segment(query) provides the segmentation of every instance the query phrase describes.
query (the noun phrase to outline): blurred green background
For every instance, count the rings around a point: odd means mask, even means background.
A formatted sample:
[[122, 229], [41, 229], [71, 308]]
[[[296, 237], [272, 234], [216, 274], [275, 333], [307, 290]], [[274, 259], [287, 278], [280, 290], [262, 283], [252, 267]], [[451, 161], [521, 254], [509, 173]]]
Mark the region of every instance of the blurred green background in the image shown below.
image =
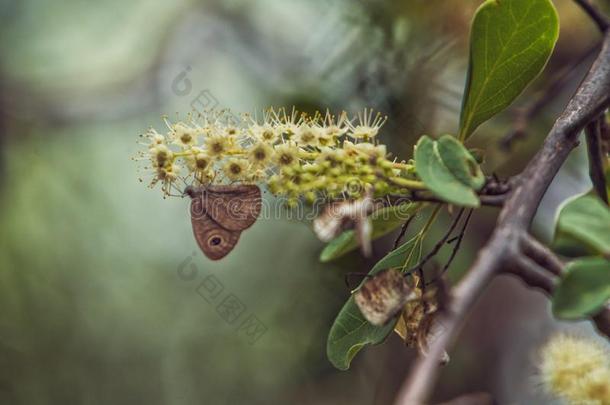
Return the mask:
[[[167, 199], [138, 181], [137, 165], [129, 159], [138, 151], [137, 136], [149, 126], [162, 127], [161, 115], [190, 112], [194, 102], [237, 111], [258, 111], [270, 105], [355, 110], [370, 106], [390, 116], [381, 138], [395, 155], [407, 159], [419, 134], [437, 134], [456, 131], [467, 60], [468, 24], [479, 0], [362, 1], [180, 0], [87, 1], [0, 1], [0, 404], [278, 404], [390, 404], [415, 354], [392, 335], [385, 345], [364, 350], [347, 373], [334, 370], [325, 357], [326, 336], [335, 316], [350, 293], [342, 278], [348, 272], [368, 271], [375, 260], [364, 260], [356, 253], [326, 266], [317, 262], [321, 247], [307, 223], [283, 219], [261, 220], [243, 236], [235, 251], [222, 262], [209, 263], [197, 249], [192, 236], [186, 200]], [[535, 380], [536, 348], [558, 326], [551, 320], [546, 299], [509, 278], [496, 281], [475, 311], [444, 370], [435, 395], [439, 401], [472, 390], [489, 390], [501, 404], [550, 403]], [[533, 153], [591, 61], [586, 53], [599, 39], [594, 27], [570, 0], [558, 1], [563, 32], [556, 52], [544, 75], [515, 105], [522, 108], [569, 66], [578, 66], [565, 88], [537, 116], [526, 139], [515, 142], [508, 152], [497, 145], [510, 128], [513, 109], [481, 128], [471, 145], [487, 149], [486, 170], [506, 177], [519, 171]], [[556, 207], [566, 197], [589, 188], [585, 152], [577, 150], [550, 189], [538, 214], [536, 233], [548, 240]], [[253, 345], [239, 329], [239, 322], [229, 323], [196, 290], [210, 274], [243, 303], [246, 315], [255, 315], [267, 330]], [[451, 272], [454, 280], [465, 270], [494, 225], [496, 209], [481, 209], [471, 226], [469, 236]], [[185, 280], [178, 271], [184, 263], [195, 264], [194, 280]], [[377, 259], [390, 247], [392, 236], [375, 243]], [[590, 333], [588, 326], [577, 325], [581, 333]], [[443, 233], [442, 223], [433, 232]]]

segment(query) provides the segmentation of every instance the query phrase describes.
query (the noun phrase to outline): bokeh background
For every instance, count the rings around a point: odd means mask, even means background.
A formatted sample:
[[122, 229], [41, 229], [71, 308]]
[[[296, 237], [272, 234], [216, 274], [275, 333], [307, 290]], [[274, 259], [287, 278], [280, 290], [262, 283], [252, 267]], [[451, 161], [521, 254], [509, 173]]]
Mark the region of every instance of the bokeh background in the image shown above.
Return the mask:
[[[198, 105], [252, 112], [271, 106], [348, 110], [372, 107], [390, 116], [380, 138], [397, 157], [409, 158], [414, 141], [423, 133], [437, 135], [456, 131], [467, 62], [468, 25], [479, 0], [286, 0], [180, 0], [84, 1], [2, 0], [0, 10], [0, 404], [388, 404], [394, 397], [415, 354], [392, 335], [384, 345], [363, 350], [347, 373], [335, 370], [325, 358], [326, 336], [334, 318], [350, 293], [342, 281], [345, 273], [368, 271], [375, 260], [363, 260], [357, 252], [328, 265], [317, 262], [322, 247], [307, 224], [284, 218], [261, 220], [244, 234], [235, 251], [220, 263], [208, 262], [198, 250], [191, 234], [187, 200], [167, 199], [138, 181], [137, 165], [129, 159], [138, 151], [137, 136], [151, 126], [162, 127], [161, 114], [184, 114]], [[560, 325], [551, 320], [547, 299], [510, 278], [497, 280], [482, 299], [452, 353], [452, 362], [444, 369], [434, 397], [440, 401], [475, 389], [491, 392], [501, 404], [550, 404], [536, 377], [536, 351], [554, 330], [568, 327], [582, 334], [592, 334], [588, 324]], [[534, 152], [593, 58], [591, 50], [599, 40], [596, 29], [570, 0], [556, 0], [563, 26], [559, 45], [545, 72], [511, 109], [480, 129], [469, 145], [487, 150], [486, 170], [504, 177], [517, 173]], [[536, 234], [548, 241], [557, 205], [568, 196], [588, 189], [586, 153], [577, 149], [548, 193], [536, 219]], [[239, 330], [239, 322], [229, 323], [198, 292], [199, 285], [211, 275], [244, 304], [244, 316], [254, 315], [267, 330], [254, 344]], [[465, 244], [451, 271], [453, 281], [465, 270], [493, 227], [497, 210], [485, 208], [476, 214]], [[567, 73], [566, 84], [540, 109], [525, 136], [503, 149], [501, 139], [511, 131], [515, 110], [532, 102]], [[391, 236], [375, 243], [376, 258], [382, 257], [394, 240]], [[447, 223], [440, 221], [433, 233], [442, 235]], [[180, 276], [186, 265], [193, 277]]]

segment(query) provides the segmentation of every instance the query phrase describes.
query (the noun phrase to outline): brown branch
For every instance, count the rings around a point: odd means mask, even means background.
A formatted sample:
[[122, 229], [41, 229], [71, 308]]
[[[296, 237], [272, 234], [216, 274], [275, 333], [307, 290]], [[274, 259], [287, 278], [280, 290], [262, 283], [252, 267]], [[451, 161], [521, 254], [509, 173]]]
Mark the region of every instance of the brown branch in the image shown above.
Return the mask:
[[557, 279], [541, 266], [525, 256], [520, 255], [512, 260], [513, 265], [507, 268], [506, 272], [517, 276], [523, 280], [527, 284], [532, 287], [540, 289], [549, 296], [551, 296], [556, 287]]
[[533, 260], [539, 265], [546, 269], [556, 276], [560, 276], [563, 272], [564, 264], [548, 247], [542, 244], [528, 234], [523, 234], [521, 241], [521, 249], [524, 254]]
[[[423, 202], [442, 203], [446, 204], [447, 202], [436, 197], [431, 195], [427, 195], [420, 193], [414, 193], [407, 196], [393, 195], [389, 196], [390, 200], [390, 205], [397, 205], [408, 202]], [[479, 199], [482, 206], [497, 207], [501, 207], [504, 203], [507, 197], [508, 193], [503, 194], [493, 195], [479, 195]]]
[[[515, 178], [509, 178], [503, 181], [494, 176], [487, 179], [484, 187], [479, 192], [478, 198], [482, 206], [501, 207], [504, 203], [515, 182]], [[428, 202], [446, 204], [447, 202], [435, 196], [428, 191], [417, 190], [405, 195], [395, 194], [389, 195], [386, 203], [390, 206], [394, 206], [410, 202]]]
[[602, 117], [600, 121], [600, 132], [601, 140], [603, 148], [603, 153], [606, 154], [610, 153], [610, 123], [609, 123], [607, 118], [606, 117]]
[[558, 97], [568, 84], [572, 83], [579, 72], [582, 63], [598, 53], [601, 47], [601, 43], [597, 43], [581, 55], [576, 62], [572, 64], [558, 73], [550, 80], [551, 84], [543, 93], [528, 104], [514, 111], [514, 122], [511, 131], [505, 135], [500, 140], [500, 147], [505, 150], [509, 150], [514, 142], [527, 136], [527, 129], [533, 119], [544, 109]]
[[479, 393], [474, 393], [461, 396], [448, 401], [436, 405], [492, 405], [497, 404], [493, 398], [490, 394], [481, 392]]
[[458, 236], [447, 241], [447, 243], [455, 242], [454, 248], [453, 248], [449, 258], [440, 272], [436, 277], [436, 278], [429, 282], [429, 284], [435, 283], [442, 278], [451, 265], [457, 254], [460, 248], [462, 242], [465, 235], [466, 229], [470, 221], [472, 215], [475, 209], [470, 209], [459, 233]]
[[[548, 295], [552, 295], [557, 285], [559, 278], [563, 272], [563, 266], [557, 275], [556, 269], [554, 264], [549, 268], [534, 262], [523, 256], [520, 256], [515, 259], [515, 265], [508, 268], [508, 272], [517, 276], [529, 286], [540, 289]], [[590, 319], [595, 325], [600, 334], [610, 338], [610, 305], [606, 305], [601, 311]], [[559, 259], [549, 250], [545, 255], [548, 256], [546, 263], [560, 263]]]
[[603, 32], [607, 31], [610, 26], [610, 22], [606, 16], [593, 4], [588, 0], [574, 0], [589, 16], [596, 24], [600, 30]]
[[599, 332], [607, 336], [610, 336], [610, 305], [607, 305], [600, 313], [596, 315], [592, 318]]
[[585, 130], [587, 145], [589, 168], [589, 173], [594, 189], [600, 198], [608, 205], [608, 199], [605, 176], [604, 163], [603, 148], [601, 142], [601, 124], [602, 120], [605, 120], [605, 113], [601, 117], [588, 124]]
[[[602, 49], [585, 78], [561, 115], [554, 124], [542, 147], [526, 167], [520, 177], [521, 181], [511, 192], [500, 213], [496, 227], [489, 241], [480, 251], [475, 262], [459, 284], [452, 290], [450, 302], [446, 310], [439, 314], [439, 329], [444, 330], [430, 345], [428, 355], [417, 359], [397, 398], [397, 404], [418, 405], [426, 403], [437, 379], [439, 362], [443, 354], [456, 337], [468, 313], [493, 277], [501, 273], [503, 266], [519, 254], [522, 236], [527, 233], [541, 200], [550, 184], [574, 147], [578, 144], [578, 135], [586, 125], [600, 115], [610, 104], [610, 33], [606, 33]], [[610, 316], [601, 318], [602, 321], [609, 321], [607, 327], [610, 328]]]
[[423, 267], [430, 259], [434, 257], [447, 242], [447, 241], [457, 226], [465, 210], [464, 208], [461, 208], [455, 219], [452, 222], [448, 230], [445, 234], [435, 245], [431, 250], [418, 264], [414, 266], [405, 273], [409, 274], [414, 271], [419, 269], [423, 269]]
[[397, 236], [394, 242], [392, 250], [396, 250], [398, 247], [401, 241], [405, 235], [407, 231], [409, 226], [414, 219], [416, 215], [411, 215], [407, 221], [405, 221], [401, 228], [400, 232]]

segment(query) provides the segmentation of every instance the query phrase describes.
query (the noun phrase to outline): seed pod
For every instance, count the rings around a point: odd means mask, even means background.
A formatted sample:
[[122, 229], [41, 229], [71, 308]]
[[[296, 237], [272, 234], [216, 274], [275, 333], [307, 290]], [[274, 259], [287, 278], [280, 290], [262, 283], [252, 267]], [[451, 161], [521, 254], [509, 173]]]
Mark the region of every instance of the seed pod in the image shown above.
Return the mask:
[[[442, 326], [437, 322], [436, 313], [426, 316], [423, 321], [418, 332], [417, 340], [419, 353], [425, 357], [428, 356], [429, 350], [429, 346], [444, 333]], [[440, 365], [445, 365], [449, 363], [450, 359], [448, 352], [444, 351], [440, 359], [439, 358]]]
[[402, 273], [396, 270], [390, 269], [377, 274], [363, 284], [361, 288], [356, 291], [354, 298], [357, 305], [365, 318], [373, 325], [380, 326], [385, 324], [400, 311], [408, 300], [414, 298], [415, 294], [404, 278]]
[[365, 220], [376, 208], [370, 192], [363, 197], [357, 200], [341, 201], [328, 204], [323, 211], [313, 222], [313, 228], [315, 233], [320, 240], [324, 242], [329, 242], [336, 237], [348, 227], [353, 227], [356, 222]]

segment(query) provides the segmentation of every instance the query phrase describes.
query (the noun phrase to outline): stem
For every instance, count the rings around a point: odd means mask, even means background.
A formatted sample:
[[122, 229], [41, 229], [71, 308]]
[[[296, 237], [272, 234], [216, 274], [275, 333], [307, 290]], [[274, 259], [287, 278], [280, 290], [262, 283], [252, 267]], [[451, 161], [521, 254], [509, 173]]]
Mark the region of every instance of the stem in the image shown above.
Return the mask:
[[564, 264], [550, 249], [539, 242], [527, 233], [521, 238], [521, 248], [524, 254], [541, 266], [549, 270], [553, 275], [559, 276], [563, 273]]
[[433, 283], [442, 278], [451, 265], [457, 254], [459, 250], [472, 215], [475, 209], [470, 209], [459, 233], [457, 237], [456, 237], [446, 242], [449, 243], [455, 242], [454, 248], [453, 248], [450, 256], [438, 276], [433, 280], [429, 283]]
[[404, 264], [403, 262], [402, 271], [406, 270], [405, 269], [408, 262], [409, 263], [411, 259], [413, 251], [417, 248], [421, 250], [423, 240], [427, 234], [432, 225], [435, 221], [442, 207], [442, 204], [438, 204], [430, 215], [426, 223], [422, 229], [412, 238], [416, 240], [409, 254], [406, 258]]
[[418, 181], [414, 180], [406, 179], [399, 177], [391, 177], [386, 180], [400, 187], [404, 187], [413, 190], [418, 190], [422, 191], [427, 190], [427, 189], [423, 182]]
[[567, 86], [574, 81], [576, 75], [579, 73], [582, 63], [598, 53], [601, 47], [601, 43], [596, 43], [579, 57], [572, 65], [556, 74], [551, 80], [550, 86], [538, 97], [521, 108], [517, 109], [515, 112], [513, 128], [500, 141], [500, 145], [503, 149], [508, 151], [512, 146], [514, 141], [524, 139], [527, 135], [527, 130], [531, 120], [556, 99]]
[[[419, 193], [414, 193], [409, 196], [391, 195], [389, 197], [396, 200], [398, 204], [403, 203], [406, 201], [425, 202], [429, 202], [447, 204], [447, 202], [440, 199], [432, 195], [423, 195]], [[507, 194], [501, 194], [497, 195], [479, 195], [479, 199], [482, 205], [487, 206], [497, 207], [501, 207], [504, 203], [506, 199]]]
[[[413, 247], [406, 258], [403, 264], [402, 269], [403, 273], [410, 274], [411, 270], [405, 272], [406, 265], [411, 261], [412, 255], [415, 249], [419, 249], [419, 253], [421, 258], [421, 252], [423, 244], [423, 240], [427, 234], [432, 225], [435, 221], [443, 205], [439, 203], [434, 209], [425, 225], [415, 237], [417, 239]], [[421, 285], [423, 291], [425, 290], [426, 284], [423, 271], [423, 267], [418, 269], [418, 274]]]
[[[524, 256], [518, 255], [514, 262], [514, 266], [509, 268], [510, 272], [518, 277], [528, 285], [542, 290], [549, 296], [553, 294], [556, 287], [558, 279], [562, 276], [564, 270], [563, 265], [558, 274], [554, 264], [549, 268], [539, 263], [535, 263]], [[610, 338], [610, 305], [607, 305], [591, 318], [600, 333]], [[550, 251], [545, 254], [547, 263], [560, 263], [559, 259]]]
[[423, 267], [430, 259], [436, 255], [445, 244], [453, 232], [462, 216], [465, 210], [463, 207], [459, 212], [457, 216], [452, 222], [448, 230], [442, 238], [438, 241], [430, 252], [416, 265], [406, 272], [409, 273], [418, 269], [423, 269]]
[[392, 167], [396, 169], [406, 170], [413, 169], [414, 167], [413, 165], [405, 163], [397, 162], [392, 162]]
[[393, 249], [391, 250], [396, 250], [398, 247], [401, 241], [405, 235], [407, 231], [409, 226], [414, 219], [416, 215], [411, 215], [411, 217], [406, 221], [404, 223], [401, 228], [400, 232], [396, 238], [393, 245]]
[[606, 16], [602, 13], [601, 13], [599, 9], [588, 0], [575, 0], [576, 3], [580, 5], [580, 6], [589, 16], [597, 25], [601, 32], [605, 32], [610, 26], [610, 22]]
[[587, 144], [589, 167], [589, 174], [595, 191], [605, 204], [608, 205], [608, 196], [606, 186], [604, 167], [604, 159], [601, 142], [601, 121], [605, 119], [604, 114], [600, 118], [588, 124], [585, 131]]

